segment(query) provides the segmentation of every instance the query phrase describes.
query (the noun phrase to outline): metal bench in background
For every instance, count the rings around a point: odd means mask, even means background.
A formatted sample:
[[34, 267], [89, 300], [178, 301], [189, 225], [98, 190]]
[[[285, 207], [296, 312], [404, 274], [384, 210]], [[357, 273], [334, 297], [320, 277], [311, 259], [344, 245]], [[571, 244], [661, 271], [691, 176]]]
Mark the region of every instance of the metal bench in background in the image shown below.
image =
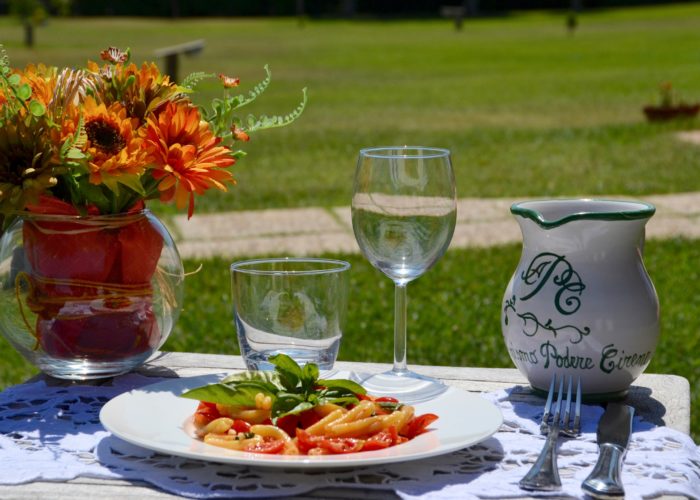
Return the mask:
[[440, 7], [440, 13], [441, 17], [446, 18], [450, 18], [454, 20], [456, 30], [459, 31], [462, 29], [463, 20], [467, 12], [466, 6], [460, 5], [444, 5]]
[[172, 81], [178, 82], [179, 56], [182, 55], [193, 56], [199, 54], [204, 49], [205, 43], [204, 39], [199, 39], [193, 41], [171, 46], [161, 48], [154, 50], [154, 56], [165, 59], [165, 73], [169, 75]]

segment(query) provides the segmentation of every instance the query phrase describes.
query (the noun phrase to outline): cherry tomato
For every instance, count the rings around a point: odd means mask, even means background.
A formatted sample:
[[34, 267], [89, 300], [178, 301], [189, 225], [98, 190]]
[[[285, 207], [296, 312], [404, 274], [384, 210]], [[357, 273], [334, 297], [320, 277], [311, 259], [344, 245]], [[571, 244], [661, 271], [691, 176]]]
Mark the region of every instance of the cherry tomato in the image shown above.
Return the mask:
[[383, 402], [394, 403], [398, 403], [399, 401], [398, 399], [393, 397], [387, 396], [383, 396], [375, 399], [375, 402], [379, 403]]
[[297, 445], [299, 449], [302, 453], [307, 453], [310, 449], [318, 447], [317, 444], [317, 437], [307, 433], [304, 429], [297, 429], [296, 435], [297, 441]]
[[331, 453], [340, 454], [356, 452], [362, 450], [366, 440], [353, 438], [330, 438], [323, 436], [319, 436], [311, 435], [302, 429], [297, 429], [297, 445], [300, 450], [305, 453], [314, 448], [320, 448]]
[[281, 452], [284, 447], [284, 441], [280, 439], [273, 439], [269, 440], [265, 440], [252, 443], [246, 446], [246, 451], [255, 453], [272, 454], [277, 454]]
[[291, 414], [293, 415], [286, 415], [277, 419], [276, 424], [279, 428], [286, 432], [290, 437], [295, 437], [298, 424], [300, 419], [298, 415]]
[[245, 433], [250, 432], [251, 425], [247, 422], [245, 420], [239, 419], [235, 419], [233, 420], [232, 429], [237, 433]]
[[426, 431], [427, 427], [436, 420], [439, 419], [437, 415], [430, 413], [425, 414], [413, 417], [408, 423], [402, 433], [402, 435], [410, 439]]
[[361, 451], [365, 443], [366, 440], [354, 438], [324, 438], [319, 444], [321, 448], [326, 449], [336, 454], [341, 454], [357, 452]]
[[221, 416], [217, 409], [216, 404], [212, 403], [204, 402], [200, 402], [194, 416], [194, 421], [197, 426], [201, 427]]
[[299, 414], [299, 419], [300, 425], [304, 430], [317, 422], [322, 418], [312, 409], [304, 411]]
[[398, 434], [396, 429], [393, 425], [367, 439], [362, 449], [364, 451], [369, 451], [387, 448], [395, 444], [398, 439]]

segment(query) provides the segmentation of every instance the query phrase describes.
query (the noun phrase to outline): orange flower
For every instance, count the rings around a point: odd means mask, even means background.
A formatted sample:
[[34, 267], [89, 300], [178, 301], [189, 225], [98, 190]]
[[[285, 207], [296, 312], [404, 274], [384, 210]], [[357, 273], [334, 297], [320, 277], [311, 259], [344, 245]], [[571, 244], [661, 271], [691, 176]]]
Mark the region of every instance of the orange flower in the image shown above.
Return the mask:
[[108, 107], [103, 103], [99, 104], [91, 97], [87, 97], [84, 104], [84, 127], [87, 138], [86, 149], [89, 159], [90, 182], [94, 184], [102, 184], [104, 176], [116, 176], [126, 174], [142, 174], [147, 163], [147, 154], [142, 148], [142, 143], [136, 132], [138, 120], [127, 117], [126, 109], [118, 103], [114, 103]]
[[249, 136], [246, 132], [239, 128], [237, 128], [235, 124], [233, 125], [232, 125], [230, 131], [231, 129], [232, 136], [234, 140], [238, 140], [246, 142], [249, 141], [250, 137]]
[[109, 47], [108, 49], [104, 50], [100, 53], [101, 60], [107, 61], [111, 63], [123, 63], [127, 61], [129, 57], [128, 53], [121, 50], [115, 47]]
[[238, 78], [230, 77], [223, 74], [218, 74], [219, 78], [223, 84], [224, 88], [232, 88], [237, 87], [240, 83], [240, 79]]
[[202, 120], [197, 108], [186, 103], [177, 103], [169, 102], [156, 117], [149, 117], [141, 135], [148, 149], [153, 166], [152, 175], [159, 182], [158, 187], [161, 193], [161, 201], [168, 201], [174, 199], [178, 208], [188, 205], [188, 218], [194, 213], [194, 194], [202, 194], [208, 189], [214, 187], [223, 191], [227, 190], [225, 183], [235, 183], [231, 172], [223, 169], [236, 163], [230, 149], [219, 145], [222, 139], [212, 133], [207, 122]]
[[48, 68], [41, 63], [38, 67], [30, 63], [21, 74], [23, 80], [29, 84], [32, 90], [31, 98], [41, 103], [47, 107], [51, 101], [56, 90], [57, 73], [56, 68]]
[[87, 66], [88, 71], [97, 77], [97, 89], [98, 99], [108, 105], [115, 102], [121, 102], [126, 108], [129, 117], [138, 118], [140, 125], [144, 123], [149, 114], [155, 112], [169, 100], [185, 100], [185, 95], [179, 96], [181, 90], [165, 75], [161, 74], [157, 66], [153, 63], [144, 63], [139, 67], [133, 63], [126, 65], [120, 64], [99, 66], [93, 62], [89, 62]]

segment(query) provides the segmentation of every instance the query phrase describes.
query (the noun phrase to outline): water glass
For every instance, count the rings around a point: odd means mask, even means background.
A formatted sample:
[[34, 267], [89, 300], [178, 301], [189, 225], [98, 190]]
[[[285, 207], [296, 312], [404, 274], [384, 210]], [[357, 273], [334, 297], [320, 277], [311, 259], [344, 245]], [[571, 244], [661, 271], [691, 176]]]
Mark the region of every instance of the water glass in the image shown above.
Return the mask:
[[233, 309], [241, 354], [249, 370], [262, 370], [274, 368], [268, 361], [268, 357], [281, 353], [288, 355], [301, 365], [312, 362], [325, 370], [332, 368], [338, 352], [346, 317], [348, 295], [349, 263], [338, 260], [311, 258], [277, 258], [273, 259], [260, 259], [237, 262], [231, 265], [231, 274]]

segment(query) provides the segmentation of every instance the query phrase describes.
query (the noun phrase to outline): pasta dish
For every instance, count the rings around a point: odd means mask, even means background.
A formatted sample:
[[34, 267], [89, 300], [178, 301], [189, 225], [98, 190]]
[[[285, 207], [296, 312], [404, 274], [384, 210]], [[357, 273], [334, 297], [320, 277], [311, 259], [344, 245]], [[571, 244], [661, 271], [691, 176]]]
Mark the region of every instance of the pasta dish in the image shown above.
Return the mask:
[[403, 404], [393, 397], [376, 397], [368, 395], [362, 386], [349, 380], [318, 380], [318, 368], [311, 364], [305, 365], [303, 369], [285, 355], [276, 355], [276, 372], [251, 372], [227, 378], [221, 382], [189, 391], [182, 396], [200, 401], [193, 418], [197, 436], [209, 444], [234, 450], [257, 453], [295, 455], [318, 455], [350, 453], [383, 449], [403, 443], [426, 431], [438, 417], [432, 413], [416, 415], [413, 406]]

